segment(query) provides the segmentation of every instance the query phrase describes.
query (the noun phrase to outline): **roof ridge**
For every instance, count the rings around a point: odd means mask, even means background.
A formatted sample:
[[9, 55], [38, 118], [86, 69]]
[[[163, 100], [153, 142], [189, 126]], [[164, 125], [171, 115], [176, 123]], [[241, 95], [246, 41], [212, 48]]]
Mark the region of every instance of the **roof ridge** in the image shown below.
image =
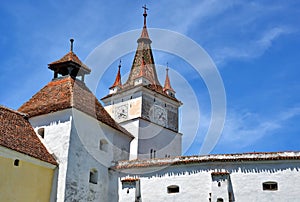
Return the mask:
[[20, 112], [20, 111], [9, 108], [1, 104], [0, 103], [0, 108], [4, 109], [11, 112], [18, 114], [24, 117], [28, 117], [28, 114], [26, 113]]

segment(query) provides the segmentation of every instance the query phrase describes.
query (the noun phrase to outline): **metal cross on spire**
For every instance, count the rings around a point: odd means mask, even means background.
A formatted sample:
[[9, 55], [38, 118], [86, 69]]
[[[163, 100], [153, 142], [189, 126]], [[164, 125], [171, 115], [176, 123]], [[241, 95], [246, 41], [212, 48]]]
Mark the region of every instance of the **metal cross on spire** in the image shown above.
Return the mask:
[[147, 10], [150, 10], [146, 7], [146, 3], [142, 8], [144, 9], [144, 14], [143, 12], [144, 20], [144, 27], [146, 27], [146, 20], [147, 14]]

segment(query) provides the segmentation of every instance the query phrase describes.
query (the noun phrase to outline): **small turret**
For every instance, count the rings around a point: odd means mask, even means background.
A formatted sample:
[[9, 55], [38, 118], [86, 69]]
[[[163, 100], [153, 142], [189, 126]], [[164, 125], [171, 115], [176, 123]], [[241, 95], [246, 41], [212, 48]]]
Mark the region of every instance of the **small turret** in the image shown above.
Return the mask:
[[118, 66], [118, 71], [115, 81], [111, 87], [109, 88], [110, 90], [109, 94], [112, 94], [118, 92], [118, 89], [119, 91], [122, 87], [121, 78], [120, 68], [121, 70], [121, 59], [120, 62]]
[[69, 52], [64, 56], [60, 59], [49, 64], [48, 63], [48, 68], [54, 71], [54, 79], [59, 77], [57, 76], [60, 75], [64, 76], [69, 75], [74, 78], [78, 77], [76, 76], [81, 76], [81, 80], [84, 81], [84, 79], [85, 75], [90, 73], [92, 71], [86, 65], [81, 62], [81, 61], [73, 51], [73, 45], [74, 39], [70, 39], [71, 44], [70, 45], [70, 52]]
[[173, 88], [172, 89], [169, 77], [168, 72], [169, 70], [168, 65], [167, 63], [166, 73], [166, 77], [164, 86], [163, 91], [168, 95], [172, 97], [175, 97], [175, 92]]

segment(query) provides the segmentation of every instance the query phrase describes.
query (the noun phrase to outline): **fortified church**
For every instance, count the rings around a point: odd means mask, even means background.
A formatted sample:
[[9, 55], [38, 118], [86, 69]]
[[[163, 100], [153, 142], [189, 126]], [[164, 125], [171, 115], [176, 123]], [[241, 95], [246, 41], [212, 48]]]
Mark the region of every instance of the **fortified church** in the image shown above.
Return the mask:
[[147, 10], [144, 6], [144, 22], [141, 34], [137, 41], [137, 47], [128, 79], [123, 85], [121, 81], [121, 64], [107, 96], [101, 98], [103, 106], [85, 84], [85, 77], [92, 72], [90, 68], [81, 62], [73, 51], [73, 39], [70, 51], [60, 59], [49, 64], [48, 68], [53, 72], [53, 79], [26, 102], [16, 111], [0, 106], [0, 169], [0, 201], [92, 201], [121, 202], [200, 201], [217, 202], [230, 201], [300, 201], [299, 189], [300, 152], [253, 153], [194, 156], [181, 156], [182, 152], [181, 146], [183, 134], [179, 132], [178, 124], [179, 116], [178, 110], [182, 104], [171, 85], [167, 69], [163, 86], [158, 79], [151, 47], [151, 42], [146, 25]]

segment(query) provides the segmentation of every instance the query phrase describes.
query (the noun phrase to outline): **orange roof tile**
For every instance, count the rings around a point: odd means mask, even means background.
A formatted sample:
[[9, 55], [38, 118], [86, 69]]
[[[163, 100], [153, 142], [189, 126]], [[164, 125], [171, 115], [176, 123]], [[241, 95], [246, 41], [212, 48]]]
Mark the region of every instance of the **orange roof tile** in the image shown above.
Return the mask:
[[84, 64], [73, 51], [71, 51], [69, 52], [60, 59], [49, 64], [49, 68], [53, 70], [52, 66], [53, 66], [69, 62], [72, 62], [76, 64], [82, 68], [85, 72], [90, 73], [91, 71], [91, 69]]
[[109, 88], [111, 89], [117, 86], [121, 87], [122, 86], [121, 79], [121, 75], [120, 71], [121, 65], [119, 65], [118, 70], [118, 71], [115, 81], [111, 87]]
[[49, 153], [45, 147], [39, 139], [34, 130], [27, 119], [20, 113], [2, 106], [0, 106], [0, 145], [13, 150], [27, 155], [32, 157], [52, 164], [57, 166], [57, 163], [53, 156]]
[[70, 108], [75, 108], [95, 118], [105, 124], [131, 137], [133, 136], [126, 130], [114, 121], [103, 107], [98, 100], [82, 81], [76, 79], [68, 76], [52, 80], [50, 83], [49, 83], [37, 93], [28, 101], [22, 105], [19, 109], [20, 112], [27, 113], [31, 117], [37, 116]]
[[168, 73], [169, 69], [167, 67], [166, 72], [166, 77], [164, 86], [163, 90], [166, 91], [166, 90], [170, 90], [174, 92], [175, 92], [171, 86], [171, 85]]

